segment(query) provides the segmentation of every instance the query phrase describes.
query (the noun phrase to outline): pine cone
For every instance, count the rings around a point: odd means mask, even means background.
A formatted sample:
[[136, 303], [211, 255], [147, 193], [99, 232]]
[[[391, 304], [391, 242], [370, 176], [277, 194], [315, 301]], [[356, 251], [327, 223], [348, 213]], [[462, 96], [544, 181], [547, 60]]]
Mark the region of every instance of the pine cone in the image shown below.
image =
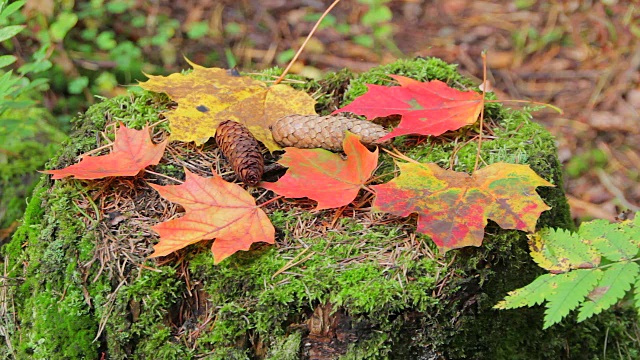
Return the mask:
[[282, 146], [287, 146], [301, 148], [321, 148], [329, 150], [338, 151], [342, 150], [344, 136], [347, 130], [359, 136], [361, 142], [365, 145], [373, 145], [380, 138], [387, 134], [387, 131], [381, 126], [366, 120], [362, 120], [341, 116], [295, 115], [291, 115], [278, 119], [271, 127], [272, 135], [275, 141]]
[[234, 171], [245, 184], [252, 186], [257, 185], [261, 180], [264, 170], [264, 160], [257, 141], [245, 126], [237, 122], [230, 120], [226, 120], [218, 125], [215, 136], [215, 140], [223, 154], [231, 164]]

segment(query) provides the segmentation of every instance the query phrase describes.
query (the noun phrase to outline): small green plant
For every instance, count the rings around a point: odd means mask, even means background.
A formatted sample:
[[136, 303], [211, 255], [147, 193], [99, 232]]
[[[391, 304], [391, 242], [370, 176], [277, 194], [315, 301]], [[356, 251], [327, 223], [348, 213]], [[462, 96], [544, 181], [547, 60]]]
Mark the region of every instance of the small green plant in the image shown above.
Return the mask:
[[[17, 69], [17, 74], [13, 69], [9, 70], [4, 70], [18, 61], [18, 57], [14, 55], [4, 55], [0, 56], [0, 115], [6, 114], [9, 111], [17, 109], [24, 109], [32, 106], [35, 102], [32, 92], [46, 89], [47, 79], [30, 80], [27, 75], [35, 74], [44, 71], [52, 65], [47, 58], [47, 52], [49, 48], [49, 44], [44, 44], [41, 48], [36, 51], [32, 61], [24, 63], [21, 67]], [[25, 5], [25, 1], [18, 1], [8, 4], [8, 0], [0, 1], [0, 44], [11, 51], [12, 45], [10, 40], [24, 30], [26, 26], [23, 21], [15, 21], [12, 16]]]
[[[341, 34], [349, 37], [353, 43], [365, 47], [376, 50], [385, 50], [390, 51], [398, 56], [402, 56], [402, 53], [393, 40], [393, 27], [391, 23], [393, 14], [388, 4], [391, 0], [358, 0], [357, 2], [366, 8], [357, 24], [344, 23], [331, 14], [327, 15], [320, 24], [319, 29], [331, 28]], [[304, 20], [310, 22], [317, 22], [321, 16], [321, 13], [312, 13], [305, 16]], [[277, 59], [280, 65], [294, 55], [286, 51], [281, 53]]]
[[393, 44], [394, 48], [395, 45], [391, 39], [393, 31], [390, 21], [392, 20], [393, 15], [389, 7], [386, 5], [390, 0], [358, 0], [359, 3], [367, 5], [368, 9], [363, 15], [360, 20], [361, 24], [366, 27], [372, 29], [372, 34], [361, 34], [353, 36], [353, 41], [358, 44], [366, 47], [373, 48], [377, 42], [381, 42], [386, 46]]
[[536, 263], [551, 272], [540, 276], [527, 286], [513, 291], [494, 307], [500, 309], [509, 309], [546, 303], [544, 322], [545, 329], [559, 322], [573, 310], [579, 307], [577, 321], [580, 322], [611, 307], [624, 297], [633, 285], [635, 307], [640, 309], [640, 266], [638, 265], [640, 244], [640, 211], [633, 221], [629, 220], [619, 223], [611, 223], [601, 219], [584, 223], [577, 233], [561, 230], [546, 229], [536, 234], [530, 236], [531, 255]]

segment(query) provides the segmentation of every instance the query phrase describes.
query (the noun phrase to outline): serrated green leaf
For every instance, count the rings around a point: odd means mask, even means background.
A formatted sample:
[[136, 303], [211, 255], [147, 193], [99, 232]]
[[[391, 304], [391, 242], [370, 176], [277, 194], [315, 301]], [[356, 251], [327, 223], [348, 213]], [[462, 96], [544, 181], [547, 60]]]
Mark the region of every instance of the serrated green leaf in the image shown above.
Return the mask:
[[583, 303], [579, 311], [578, 320], [580, 322], [610, 307], [620, 300], [631, 287], [638, 274], [640, 267], [636, 262], [621, 262], [615, 263], [610, 267], [604, 270], [604, 274], [598, 284], [589, 294], [589, 300]]
[[596, 250], [587, 243], [580, 240], [577, 234], [568, 231], [563, 229], [544, 229], [536, 234], [529, 235], [529, 240], [530, 253], [534, 261], [540, 266], [552, 272], [557, 273], [566, 272], [572, 269], [583, 269], [594, 268], [600, 264], [600, 257]]
[[627, 224], [628, 233], [630, 238], [631, 238], [633, 243], [638, 247], [640, 247], [640, 212], [636, 212], [634, 221], [625, 221], [624, 224]]
[[529, 307], [540, 304], [544, 301], [547, 294], [551, 293], [552, 289], [551, 285], [554, 277], [558, 275], [550, 274], [545, 274], [535, 279], [533, 282], [524, 287], [515, 290], [508, 293], [504, 300], [495, 305], [494, 308], [499, 309], [512, 309], [527, 306]]
[[597, 269], [580, 269], [566, 273], [557, 275], [552, 282], [551, 287], [555, 289], [546, 298], [547, 300], [543, 330], [561, 321], [571, 310], [576, 308], [581, 303], [597, 284], [602, 275], [602, 271]]
[[628, 222], [620, 223], [622, 224], [610, 223], [605, 220], [595, 220], [583, 224], [580, 228], [578, 233], [583, 241], [589, 243], [599, 251], [602, 256], [612, 261], [618, 261], [630, 259], [638, 253], [638, 246], [633, 241], [630, 233], [626, 229]]
[[619, 261], [631, 259], [638, 253], [638, 247], [632, 239], [629, 233], [622, 230], [615, 230], [610, 232], [609, 232], [603, 237], [597, 238], [592, 240], [592, 244], [597, 250], [601, 252], [602, 256], [612, 261]]
[[598, 219], [583, 223], [582, 223], [579, 229], [579, 233], [583, 238], [588, 239], [593, 239], [605, 236], [609, 232], [615, 231], [617, 228], [617, 224], [608, 221], [603, 219]]
[[8, 26], [0, 28], [0, 42], [4, 41], [13, 37], [25, 28], [25, 26], [23, 25], [11, 25], [13, 26]]

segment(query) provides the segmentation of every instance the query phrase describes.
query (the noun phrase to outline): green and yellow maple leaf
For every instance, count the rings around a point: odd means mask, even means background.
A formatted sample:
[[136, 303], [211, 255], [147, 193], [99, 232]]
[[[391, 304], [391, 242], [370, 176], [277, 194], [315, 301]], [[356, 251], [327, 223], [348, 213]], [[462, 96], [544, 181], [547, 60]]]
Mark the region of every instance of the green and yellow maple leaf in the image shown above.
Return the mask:
[[402, 174], [386, 184], [372, 186], [377, 196], [371, 209], [386, 212], [401, 216], [407, 216], [414, 212], [418, 214], [417, 231], [429, 235], [442, 251], [468, 246], [481, 246], [484, 235], [484, 228], [490, 218], [504, 229], [515, 229], [532, 232], [541, 213], [549, 208], [534, 190], [537, 186], [554, 186], [540, 177], [527, 165], [496, 163], [488, 166], [470, 175], [466, 173], [442, 169], [435, 163], [397, 163]]

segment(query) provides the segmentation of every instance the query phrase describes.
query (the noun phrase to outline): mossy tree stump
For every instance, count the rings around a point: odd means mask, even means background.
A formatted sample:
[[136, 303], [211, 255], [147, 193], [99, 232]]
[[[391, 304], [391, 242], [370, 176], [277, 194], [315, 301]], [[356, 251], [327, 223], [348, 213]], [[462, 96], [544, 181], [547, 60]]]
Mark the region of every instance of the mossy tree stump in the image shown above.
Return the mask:
[[[208, 243], [195, 244], [165, 258], [146, 260], [157, 238], [149, 226], [179, 214], [179, 207], [160, 198], [143, 180], [164, 184], [168, 180], [151, 174], [130, 178], [115, 178], [89, 182], [66, 180], [53, 182], [44, 176], [32, 196], [21, 227], [3, 251], [5, 270], [1, 332], [6, 342], [1, 352], [7, 357], [45, 359], [385, 359], [524, 359], [599, 358], [605, 346], [625, 348], [630, 340], [623, 335], [627, 318], [610, 311], [580, 324], [566, 322], [542, 332], [542, 308], [501, 311], [491, 309], [508, 292], [529, 283], [540, 272], [528, 256], [525, 233], [501, 229], [492, 223], [487, 225], [484, 246], [451, 251], [441, 258], [428, 238], [415, 233], [415, 218], [403, 219], [370, 212], [364, 207], [312, 212], [311, 202], [289, 200], [272, 203], [265, 209], [277, 230], [277, 246], [257, 245], [251, 251], [238, 253], [214, 267]], [[482, 159], [488, 164], [500, 161], [525, 164], [558, 187], [537, 190], [552, 210], [543, 214], [538, 226], [572, 228], [553, 139], [542, 127], [530, 121], [530, 113], [503, 109], [499, 104], [486, 104], [485, 118], [492, 137], [482, 144]], [[147, 93], [105, 100], [76, 119], [78, 130], [49, 168], [60, 168], [74, 162], [77, 155], [103, 145], [100, 134], [118, 121], [137, 128], [156, 122], [170, 103], [166, 97]], [[452, 66], [436, 59], [419, 59], [382, 66], [358, 77], [346, 71], [329, 75], [321, 81], [293, 85], [319, 96], [318, 111], [325, 114], [365, 92], [364, 83], [388, 84], [387, 74], [400, 74], [420, 80], [439, 79], [459, 88], [471, 85]], [[475, 160], [477, 128], [467, 128], [436, 138], [398, 139], [408, 157], [461, 171], [471, 171]], [[171, 144], [163, 162], [153, 170], [178, 178], [183, 177], [182, 167], [210, 177], [212, 167], [223, 173], [227, 166], [214, 145]], [[390, 157], [383, 155], [377, 175], [386, 174], [381, 181], [388, 181], [394, 165]], [[249, 189], [256, 196], [263, 195], [264, 189]], [[263, 75], [266, 79], [280, 70], [269, 70]]]

